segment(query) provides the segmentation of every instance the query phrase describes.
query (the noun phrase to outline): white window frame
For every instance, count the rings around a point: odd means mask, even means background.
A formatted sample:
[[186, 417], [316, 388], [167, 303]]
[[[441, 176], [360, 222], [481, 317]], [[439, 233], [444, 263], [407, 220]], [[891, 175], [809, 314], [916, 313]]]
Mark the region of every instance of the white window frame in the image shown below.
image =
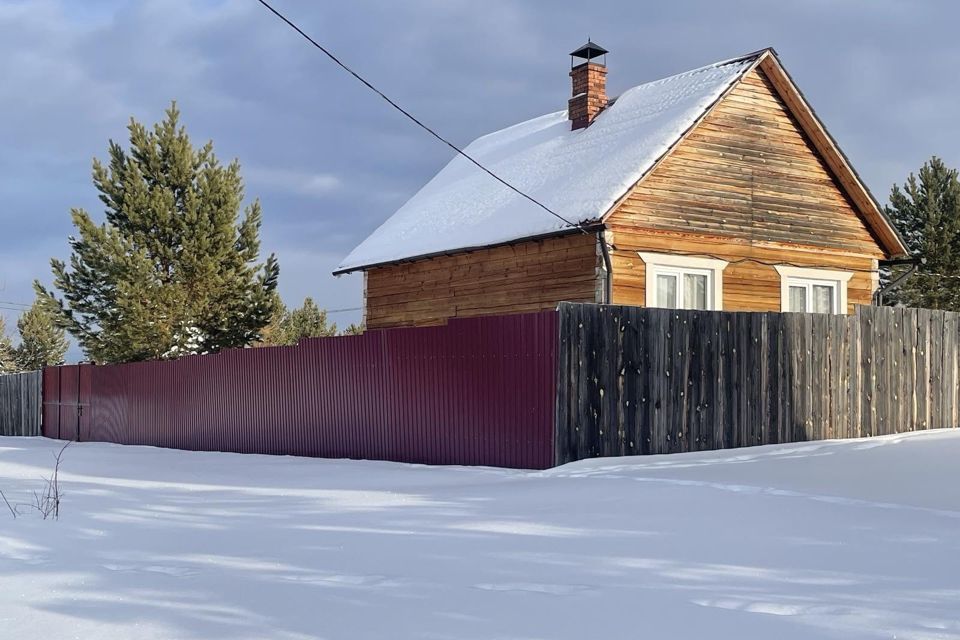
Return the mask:
[[789, 313], [789, 289], [790, 285], [804, 286], [807, 290], [808, 303], [806, 308], [811, 309], [812, 285], [830, 285], [834, 287], [834, 314], [847, 314], [848, 302], [847, 291], [848, 283], [852, 276], [852, 272], [814, 268], [807, 268], [779, 265], [775, 267], [781, 278], [781, 311]]
[[688, 273], [708, 276], [707, 295], [707, 306], [708, 310], [722, 311], [722, 277], [723, 271], [729, 263], [720, 259], [706, 258], [646, 252], [638, 252], [639, 257], [644, 261], [646, 270], [646, 307], [657, 307], [657, 274], [678, 275], [677, 290], [678, 299], [682, 300], [683, 290], [683, 273]]

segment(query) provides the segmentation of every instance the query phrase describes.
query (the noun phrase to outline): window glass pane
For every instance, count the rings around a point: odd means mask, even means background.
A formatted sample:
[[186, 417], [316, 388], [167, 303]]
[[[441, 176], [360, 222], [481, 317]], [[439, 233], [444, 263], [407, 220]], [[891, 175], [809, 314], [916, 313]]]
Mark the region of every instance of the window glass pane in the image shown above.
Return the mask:
[[656, 299], [658, 307], [667, 308], [674, 308], [676, 305], [677, 295], [677, 277], [673, 275], [657, 274], [657, 294]]
[[834, 313], [833, 303], [835, 287], [832, 285], [812, 285], [812, 301], [813, 311], [817, 313]]
[[703, 310], [707, 309], [707, 285], [708, 277], [703, 274], [698, 274], [684, 273], [684, 291], [683, 308], [688, 309], [699, 309]]
[[801, 286], [791, 285], [789, 288], [789, 301], [788, 310], [792, 312], [806, 312], [806, 286]]

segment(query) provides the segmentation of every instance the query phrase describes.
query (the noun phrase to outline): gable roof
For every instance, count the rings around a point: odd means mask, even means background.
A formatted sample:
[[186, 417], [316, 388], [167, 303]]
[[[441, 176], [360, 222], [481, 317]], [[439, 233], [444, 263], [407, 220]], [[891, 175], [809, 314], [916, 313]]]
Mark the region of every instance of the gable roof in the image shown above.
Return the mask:
[[789, 108], [802, 107], [809, 113], [808, 124], [798, 117], [805, 128], [815, 123], [822, 132], [822, 144], [835, 150], [835, 163], [826, 158], [832, 169], [844, 171], [852, 176], [843, 187], [859, 189], [862, 195], [857, 207], [869, 204], [874, 216], [865, 215], [872, 227], [884, 227], [875, 232], [888, 253], [896, 255], [905, 251], [895, 231], [777, 61], [770, 48], [738, 58], [723, 61], [629, 89], [616, 99], [585, 129], [571, 130], [566, 110], [548, 114], [482, 137], [467, 146], [465, 152], [500, 177], [563, 217], [566, 223], [490, 177], [459, 155], [347, 256], [333, 273], [339, 274], [385, 264], [571, 232], [601, 221], [747, 72], [769, 59], [798, 97]]
[[756, 63], [777, 90], [781, 98], [821, 156], [846, 194], [853, 202], [889, 259], [910, 254], [904, 241], [881, 207], [816, 114], [773, 50], [769, 48]]

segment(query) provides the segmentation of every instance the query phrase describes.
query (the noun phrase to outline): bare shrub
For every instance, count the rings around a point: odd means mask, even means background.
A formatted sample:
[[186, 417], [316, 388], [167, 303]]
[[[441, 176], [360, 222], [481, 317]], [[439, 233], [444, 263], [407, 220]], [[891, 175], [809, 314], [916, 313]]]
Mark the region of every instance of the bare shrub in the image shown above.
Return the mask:
[[71, 442], [67, 442], [56, 455], [54, 467], [51, 476], [44, 478], [44, 489], [32, 492], [33, 500], [29, 502], [11, 503], [0, 490], [0, 496], [14, 519], [26, 512], [37, 511], [44, 520], [50, 519], [59, 520], [62, 495], [59, 483], [59, 473], [63, 454]]

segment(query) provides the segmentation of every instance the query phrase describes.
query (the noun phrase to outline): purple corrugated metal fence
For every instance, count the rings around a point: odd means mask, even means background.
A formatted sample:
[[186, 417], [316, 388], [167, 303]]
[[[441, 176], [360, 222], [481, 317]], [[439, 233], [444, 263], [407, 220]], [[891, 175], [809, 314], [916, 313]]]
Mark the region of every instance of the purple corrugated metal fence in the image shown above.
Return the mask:
[[102, 366], [80, 365], [49, 368], [44, 371], [44, 434], [49, 437], [159, 446], [184, 449], [375, 459], [438, 464], [463, 464], [545, 469], [553, 464], [556, 377], [557, 314], [552, 312], [452, 320], [444, 326], [369, 331], [363, 335], [305, 340], [299, 346], [232, 350], [209, 356], [194, 356], [171, 361]]

